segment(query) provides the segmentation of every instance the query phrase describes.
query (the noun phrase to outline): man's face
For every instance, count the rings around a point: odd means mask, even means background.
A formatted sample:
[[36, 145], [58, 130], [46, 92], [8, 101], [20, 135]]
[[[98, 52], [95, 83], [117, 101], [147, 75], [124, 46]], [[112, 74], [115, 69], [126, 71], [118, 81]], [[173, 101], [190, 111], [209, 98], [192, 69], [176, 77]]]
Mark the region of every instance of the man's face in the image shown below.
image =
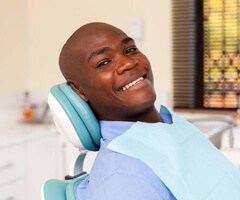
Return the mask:
[[79, 59], [81, 59], [76, 75], [78, 82], [77, 86], [81, 94], [86, 98], [88, 102], [94, 110], [99, 119], [110, 120], [117, 120], [134, 121], [138, 115], [143, 113], [152, 108], [155, 100], [155, 92], [153, 86], [153, 77], [150, 64], [146, 56], [141, 53], [136, 46], [133, 40], [120, 30], [110, 26], [99, 26], [94, 30], [85, 31], [82, 35], [79, 41]]

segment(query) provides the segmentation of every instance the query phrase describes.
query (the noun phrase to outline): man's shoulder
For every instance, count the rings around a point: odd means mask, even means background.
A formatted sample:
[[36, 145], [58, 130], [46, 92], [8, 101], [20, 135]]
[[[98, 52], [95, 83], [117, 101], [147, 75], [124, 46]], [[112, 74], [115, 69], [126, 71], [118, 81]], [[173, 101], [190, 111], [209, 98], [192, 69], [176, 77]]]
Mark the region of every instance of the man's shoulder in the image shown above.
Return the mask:
[[[116, 195], [121, 199], [127, 199], [127, 195], [133, 195], [138, 198], [130, 198], [133, 199], [160, 199], [160, 193], [164, 193], [163, 190], [164, 187], [161, 181], [155, 174], [152, 170], [141, 161], [135, 158], [130, 157], [126, 155], [114, 152], [108, 149], [101, 149], [98, 154], [92, 169], [90, 173], [89, 178], [82, 183], [82, 186], [78, 188], [78, 196], [84, 196], [88, 197], [82, 199], [112, 199]], [[144, 192], [147, 187], [148, 193]]]
[[101, 180], [97, 180], [92, 173], [90, 174], [86, 187], [78, 188], [79, 195], [88, 197], [84, 199], [94, 200], [96, 199], [107, 200], [114, 199], [118, 200], [127, 199], [150, 199], [154, 200], [161, 199], [166, 199], [160, 197], [166, 193], [163, 189], [163, 184], [155, 181], [154, 179], [151, 179], [147, 176], [145, 176], [141, 173], [134, 173], [131, 171], [122, 170], [119, 167], [119, 169], [110, 173], [106, 173]]
[[135, 176], [139, 178], [143, 178], [151, 180], [158, 180], [158, 178], [152, 170], [151, 168], [150, 168], [144, 163], [138, 159], [119, 153], [110, 150], [106, 148], [104, 148], [99, 151], [91, 171], [90, 175], [90, 179], [94, 180], [94, 182], [98, 182], [98, 183], [102, 182], [112, 176], [119, 174], [122, 176], [126, 175], [128, 178], [130, 174], [132, 178]]

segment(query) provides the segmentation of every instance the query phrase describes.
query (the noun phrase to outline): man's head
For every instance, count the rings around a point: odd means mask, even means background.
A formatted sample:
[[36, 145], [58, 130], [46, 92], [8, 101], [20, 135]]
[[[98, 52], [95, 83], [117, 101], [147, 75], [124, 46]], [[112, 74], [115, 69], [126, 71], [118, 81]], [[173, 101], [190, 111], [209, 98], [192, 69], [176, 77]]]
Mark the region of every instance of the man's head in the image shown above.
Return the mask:
[[153, 86], [153, 77], [150, 64], [146, 56], [141, 53], [136, 46], [133, 39], [129, 37], [121, 30], [108, 24], [102, 23], [90, 23], [81, 27], [71, 36], [63, 47], [60, 57], [59, 62], [62, 73], [70, 85], [85, 101], [89, 103], [99, 119], [108, 120], [116, 120], [135, 121], [139, 120], [139, 116], [143, 115], [147, 112], [154, 110], [155, 92]]

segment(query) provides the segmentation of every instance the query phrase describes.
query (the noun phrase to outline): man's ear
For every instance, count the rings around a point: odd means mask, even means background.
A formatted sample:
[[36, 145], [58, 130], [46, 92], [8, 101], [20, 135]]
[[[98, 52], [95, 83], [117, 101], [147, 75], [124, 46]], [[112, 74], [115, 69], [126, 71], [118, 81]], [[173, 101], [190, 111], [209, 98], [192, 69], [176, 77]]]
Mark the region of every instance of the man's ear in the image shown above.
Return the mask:
[[68, 83], [73, 90], [86, 102], [88, 102], [88, 99], [82, 89], [78, 87], [72, 82], [68, 82]]

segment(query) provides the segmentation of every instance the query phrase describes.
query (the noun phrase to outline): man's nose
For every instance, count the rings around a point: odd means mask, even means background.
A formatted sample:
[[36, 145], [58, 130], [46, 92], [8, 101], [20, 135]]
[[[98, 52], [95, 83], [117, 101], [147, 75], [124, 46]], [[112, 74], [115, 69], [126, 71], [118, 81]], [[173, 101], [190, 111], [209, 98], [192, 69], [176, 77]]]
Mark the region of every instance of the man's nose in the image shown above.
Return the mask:
[[132, 58], [127, 58], [129, 57], [122, 59], [119, 61], [119, 65], [118, 65], [116, 70], [118, 74], [121, 74], [125, 72], [126, 71], [130, 70], [135, 67], [136, 67], [137, 63], [136, 59]]

